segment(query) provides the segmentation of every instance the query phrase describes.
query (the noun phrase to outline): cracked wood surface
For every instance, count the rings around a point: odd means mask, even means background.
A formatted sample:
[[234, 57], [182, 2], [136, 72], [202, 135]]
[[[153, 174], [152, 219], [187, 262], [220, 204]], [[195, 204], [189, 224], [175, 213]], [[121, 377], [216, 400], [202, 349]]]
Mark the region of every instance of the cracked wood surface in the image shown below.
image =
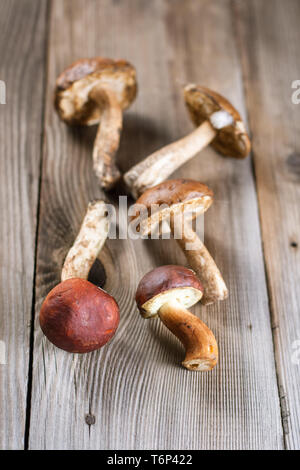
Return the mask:
[[[0, 365], [0, 448], [23, 448], [24, 439], [30, 449], [263, 449], [299, 448], [299, 366], [292, 363], [294, 341], [300, 340], [299, 295], [299, 155], [296, 138], [299, 127], [299, 107], [291, 104], [291, 81], [300, 78], [299, 62], [297, 58], [299, 3], [295, 0], [266, 2], [262, 0], [243, 2], [224, 0], [125, 1], [87, 0], [60, 0], [48, 2], [48, 29], [45, 25], [47, 1], [24, 0], [21, 7], [14, 2], [2, 0], [0, 22], [1, 79], [5, 79], [12, 93], [7, 105], [0, 107], [1, 189], [2, 228], [1, 237], [1, 336], [8, 344], [8, 365]], [[205, 242], [225, 278], [230, 294], [228, 300], [210, 307], [196, 306], [193, 310], [215, 333], [220, 349], [220, 363], [211, 374], [192, 373], [179, 367], [184, 350], [160, 322], [141, 319], [133, 301], [138, 280], [150, 269], [163, 264], [187, 263], [174, 240], [154, 241], [108, 240], [92, 274], [118, 302], [121, 312], [120, 326], [114, 339], [102, 350], [86, 355], [70, 355], [53, 347], [43, 336], [38, 324], [39, 307], [48, 291], [59, 282], [63, 261], [77, 234], [89, 200], [104, 197], [92, 169], [92, 148], [97, 128], [70, 128], [60, 121], [53, 108], [53, 89], [57, 75], [73, 61], [81, 57], [95, 55], [126, 59], [136, 65], [140, 91], [135, 103], [126, 114], [117, 165], [124, 171], [155, 150], [187, 134], [192, 128], [183, 100], [182, 86], [189, 82], [197, 82], [217, 90], [230, 99], [249, 125], [253, 141], [253, 160], [239, 161], [222, 157], [209, 148], [176, 172], [175, 176], [199, 179], [215, 190], [215, 202], [205, 217]], [[33, 291], [35, 295], [34, 345], [30, 355], [30, 323]], [[34, 279], [36, 211], [39, 215], [35, 287]], [[107, 195], [106, 199], [117, 205], [117, 194], [125, 194], [120, 185], [117, 193]], [[120, 209], [120, 225], [125, 225], [126, 213]], [[42, 152], [39, 144], [44, 121], [44, 135]], [[47, 72], [46, 91], [43, 97], [43, 78]], [[33, 69], [38, 79], [32, 88]], [[26, 404], [29, 365], [29, 399]], [[39, 177], [42, 181], [38, 207]]]

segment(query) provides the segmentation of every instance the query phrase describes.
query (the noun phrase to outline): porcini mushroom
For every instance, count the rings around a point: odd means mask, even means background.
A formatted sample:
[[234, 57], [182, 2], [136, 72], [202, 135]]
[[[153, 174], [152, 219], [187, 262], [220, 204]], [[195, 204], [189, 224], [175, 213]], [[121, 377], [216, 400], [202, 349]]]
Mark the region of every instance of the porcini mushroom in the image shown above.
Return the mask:
[[62, 272], [62, 282], [53, 288], [43, 302], [39, 317], [42, 330], [46, 337], [56, 346], [66, 351], [74, 353], [85, 353], [98, 349], [107, 343], [114, 335], [119, 323], [119, 309], [116, 300], [106, 292], [87, 280], [90, 269], [104, 243], [108, 233], [109, 226], [106, 206], [103, 201], [96, 201], [90, 203], [79, 233], [73, 246], [70, 250], [66, 258]]
[[156, 185], [168, 178], [174, 171], [188, 161], [204, 148], [210, 144], [218, 151], [224, 155], [240, 159], [246, 157], [250, 151], [250, 141], [243, 122], [238, 112], [224, 97], [209, 89], [199, 85], [187, 85], [184, 90], [184, 97], [191, 117], [197, 128], [185, 137], [162, 148], [149, 156], [129, 170], [124, 176], [124, 180], [135, 199], [148, 188]]
[[81, 59], [71, 65], [57, 78], [55, 93], [55, 105], [61, 119], [71, 125], [92, 125], [100, 123], [93, 150], [93, 159], [94, 169], [102, 187], [106, 190], [111, 189], [120, 178], [120, 173], [115, 163], [115, 156], [118, 149], [122, 125], [122, 113], [135, 99], [137, 90], [136, 73], [135, 68], [129, 63], [123, 60], [113, 60], [100, 57], [89, 59]]
[[150, 235], [164, 220], [169, 223], [173, 237], [179, 227], [179, 237], [174, 237], [185, 254], [189, 264], [196, 273], [203, 285], [204, 291], [201, 303], [206, 305], [228, 298], [228, 291], [218, 267], [205, 246], [198, 236], [191, 228], [187, 220], [186, 213], [191, 219], [198, 215], [202, 214], [209, 208], [213, 201], [213, 192], [205, 185], [196, 181], [184, 179], [178, 179], [174, 180], [168, 180], [145, 191], [136, 202], [132, 209], [132, 221], [137, 223], [137, 229], [143, 235]]
[[172, 265], [167, 265], [155, 269], [146, 274], [139, 283], [136, 294], [136, 303], [141, 313], [144, 318], [151, 318], [158, 315], [160, 319], [164, 324], [181, 342], [185, 349], [185, 357], [182, 364], [186, 369], [197, 371], [208, 371], [214, 368], [218, 360], [218, 348], [216, 340], [211, 330], [197, 317], [188, 311], [187, 309], [197, 303], [202, 297], [203, 287], [192, 270], [184, 267]]

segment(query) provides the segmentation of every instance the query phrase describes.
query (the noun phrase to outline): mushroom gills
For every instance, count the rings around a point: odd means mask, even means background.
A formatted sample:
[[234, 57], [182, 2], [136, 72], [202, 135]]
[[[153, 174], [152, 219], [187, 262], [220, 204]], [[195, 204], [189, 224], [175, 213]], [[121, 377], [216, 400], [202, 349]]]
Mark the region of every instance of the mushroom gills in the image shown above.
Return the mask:
[[[99, 88], [102, 86], [111, 88], [114, 92], [118, 101], [123, 109], [125, 109], [130, 105], [124, 99], [126, 92], [126, 87], [128, 87], [122, 75], [116, 76], [112, 79], [109, 75], [105, 76], [102, 72], [102, 76], [96, 81], [97, 74], [95, 73], [85, 78], [85, 81], [80, 81], [74, 82], [70, 88], [60, 92], [60, 100], [59, 107], [61, 118], [67, 122], [71, 123], [74, 119], [74, 116], [78, 116], [78, 121], [77, 124], [91, 126], [99, 123], [101, 116], [101, 111], [97, 105], [93, 106], [92, 110], [90, 105], [89, 112], [84, 115], [84, 108], [89, 100], [89, 96], [95, 87]], [[82, 121], [78, 122], [80, 118]]]
[[170, 289], [157, 295], [146, 302], [142, 307], [144, 314], [143, 313], [144, 318], [149, 318], [157, 315], [163, 305], [174, 303], [176, 301], [177, 305], [180, 305], [186, 308], [188, 308], [195, 304], [200, 300], [202, 296], [202, 292], [197, 289], [190, 287], [183, 287], [179, 288]]

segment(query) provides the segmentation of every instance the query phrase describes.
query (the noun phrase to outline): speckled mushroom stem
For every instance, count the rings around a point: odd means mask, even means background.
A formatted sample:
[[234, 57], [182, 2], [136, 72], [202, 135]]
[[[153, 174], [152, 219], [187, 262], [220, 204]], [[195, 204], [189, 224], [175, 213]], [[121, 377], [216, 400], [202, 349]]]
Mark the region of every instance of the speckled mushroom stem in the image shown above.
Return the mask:
[[106, 240], [109, 230], [109, 223], [108, 214], [105, 202], [101, 200], [97, 200], [89, 203], [87, 212], [82, 223], [79, 233], [73, 245], [67, 255], [62, 269], [61, 278], [62, 281], [72, 278], [78, 278], [87, 279], [91, 268]]
[[108, 190], [112, 188], [120, 178], [121, 175], [115, 163], [115, 159], [116, 153], [119, 147], [120, 138], [123, 120], [122, 109], [114, 92], [110, 89], [102, 84], [92, 88], [89, 96], [100, 106], [102, 110], [101, 121], [99, 125], [98, 130], [93, 149], [93, 160], [94, 170], [100, 182], [102, 188]]
[[[190, 266], [196, 273], [203, 286], [204, 290], [203, 296], [200, 302], [205, 305], [211, 304], [221, 300], [225, 300], [228, 296], [228, 290], [221, 274], [215, 262], [205, 246], [196, 233], [190, 226], [188, 223], [185, 223], [181, 231], [181, 237], [175, 240], [176, 241], [184, 253]], [[172, 233], [175, 233], [177, 221], [171, 218], [170, 223]], [[187, 249], [191, 247], [193, 249]], [[182, 224], [181, 219], [180, 222]]]
[[170, 331], [178, 338], [185, 348], [185, 358], [182, 363], [184, 367], [190, 370], [201, 371], [209, 371], [218, 363], [218, 346], [214, 335], [210, 329], [197, 317], [191, 313], [175, 300], [173, 300], [164, 304], [160, 309], [158, 313], [161, 320]]
[[185, 137], [177, 141], [170, 144], [155, 152], [142, 161], [137, 164], [126, 173], [123, 178], [133, 197], [136, 198], [147, 189], [160, 183], [169, 177], [174, 171], [192, 158], [212, 141], [216, 135], [216, 131], [209, 121], [205, 122]]

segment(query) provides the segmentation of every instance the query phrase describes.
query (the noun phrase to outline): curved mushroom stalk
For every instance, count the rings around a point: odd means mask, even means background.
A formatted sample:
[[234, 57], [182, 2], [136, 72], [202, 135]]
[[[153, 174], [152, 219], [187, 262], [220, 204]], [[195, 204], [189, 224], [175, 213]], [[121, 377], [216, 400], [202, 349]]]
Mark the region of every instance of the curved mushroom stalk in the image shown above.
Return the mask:
[[184, 308], [178, 301], [174, 300], [166, 303], [161, 307], [158, 313], [159, 317], [164, 324], [179, 340], [183, 345], [185, 349], [185, 358], [182, 363], [185, 368], [196, 371], [208, 371], [214, 368], [218, 361], [218, 346], [214, 335], [210, 329], [197, 317]]
[[94, 170], [99, 180], [102, 187], [108, 190], [114, 186], [120, 178], [121, 174], [116, 165], [115, 158], [119, 145], [123, 119], [122, 110], [115, 93], [102, 85], [93, 87], [90, 93], [90, 98], [98, 104], [102, 112], [97, 134], [94, 144], [93, 153], [93, 162]]
[[136, 302], [141, 314], [145, 318], [150, 318], [158, 316], [164, 324], [178, 339], [183, 345], [185, 349], [185, 358], [182, 363], [185, 368], [195, 371], [208, 371], [214, 368], [218, 361], [218, 348], [216, 340], [211, 330], [197, 317], [188, 311], [187, 309], [198, 302], [201, 298], [203, 293], [203, 286], [192, 270], [181, 266], [167, 265], [155, 269], [146, 274], [139, 283], [136, 294]]
[[[201, 303], [205, 305], [213, 304], [217, 301], [224, 300], [228, 297], [228, 290], [221, 274], [215, 262], [206, 247], [188, 223], [185, 223], [181, 231], [181, 238], [176, 238], [176, 241], [184, 253], [191, 268], [195, 271], [203, 286], [204, 292]], [[176, 219], [171, 217], [170, 224], [172, 234], [176, 233]]]
[[236, 158], [245, 158], [250, 150], [250, 141], [244, 125], [238, 112], [224, 97], [213, 91], [199, 85], [187, 85], [184, 90], [184, 97], [191, 117], [197, 129], [178, 141], [172, 143], [155, 152], [129, 170], [124, 176], [124, 180], [132, 194], [136, 198], [147, 189], [160, 183], [166, 179], [177, 169], [210, 144], [222, 154]]
[[88, 208], [77, 237], [73, 245], [67, 255], [62, 269], [61, 278], [62, 281], [72, 278], [88, 279], [89, 272], [104, 244], [108, 235], [109, 229], [109, 223], [108, 214], [105, 202], [101, 200], [97, 200], [89, 203]]

